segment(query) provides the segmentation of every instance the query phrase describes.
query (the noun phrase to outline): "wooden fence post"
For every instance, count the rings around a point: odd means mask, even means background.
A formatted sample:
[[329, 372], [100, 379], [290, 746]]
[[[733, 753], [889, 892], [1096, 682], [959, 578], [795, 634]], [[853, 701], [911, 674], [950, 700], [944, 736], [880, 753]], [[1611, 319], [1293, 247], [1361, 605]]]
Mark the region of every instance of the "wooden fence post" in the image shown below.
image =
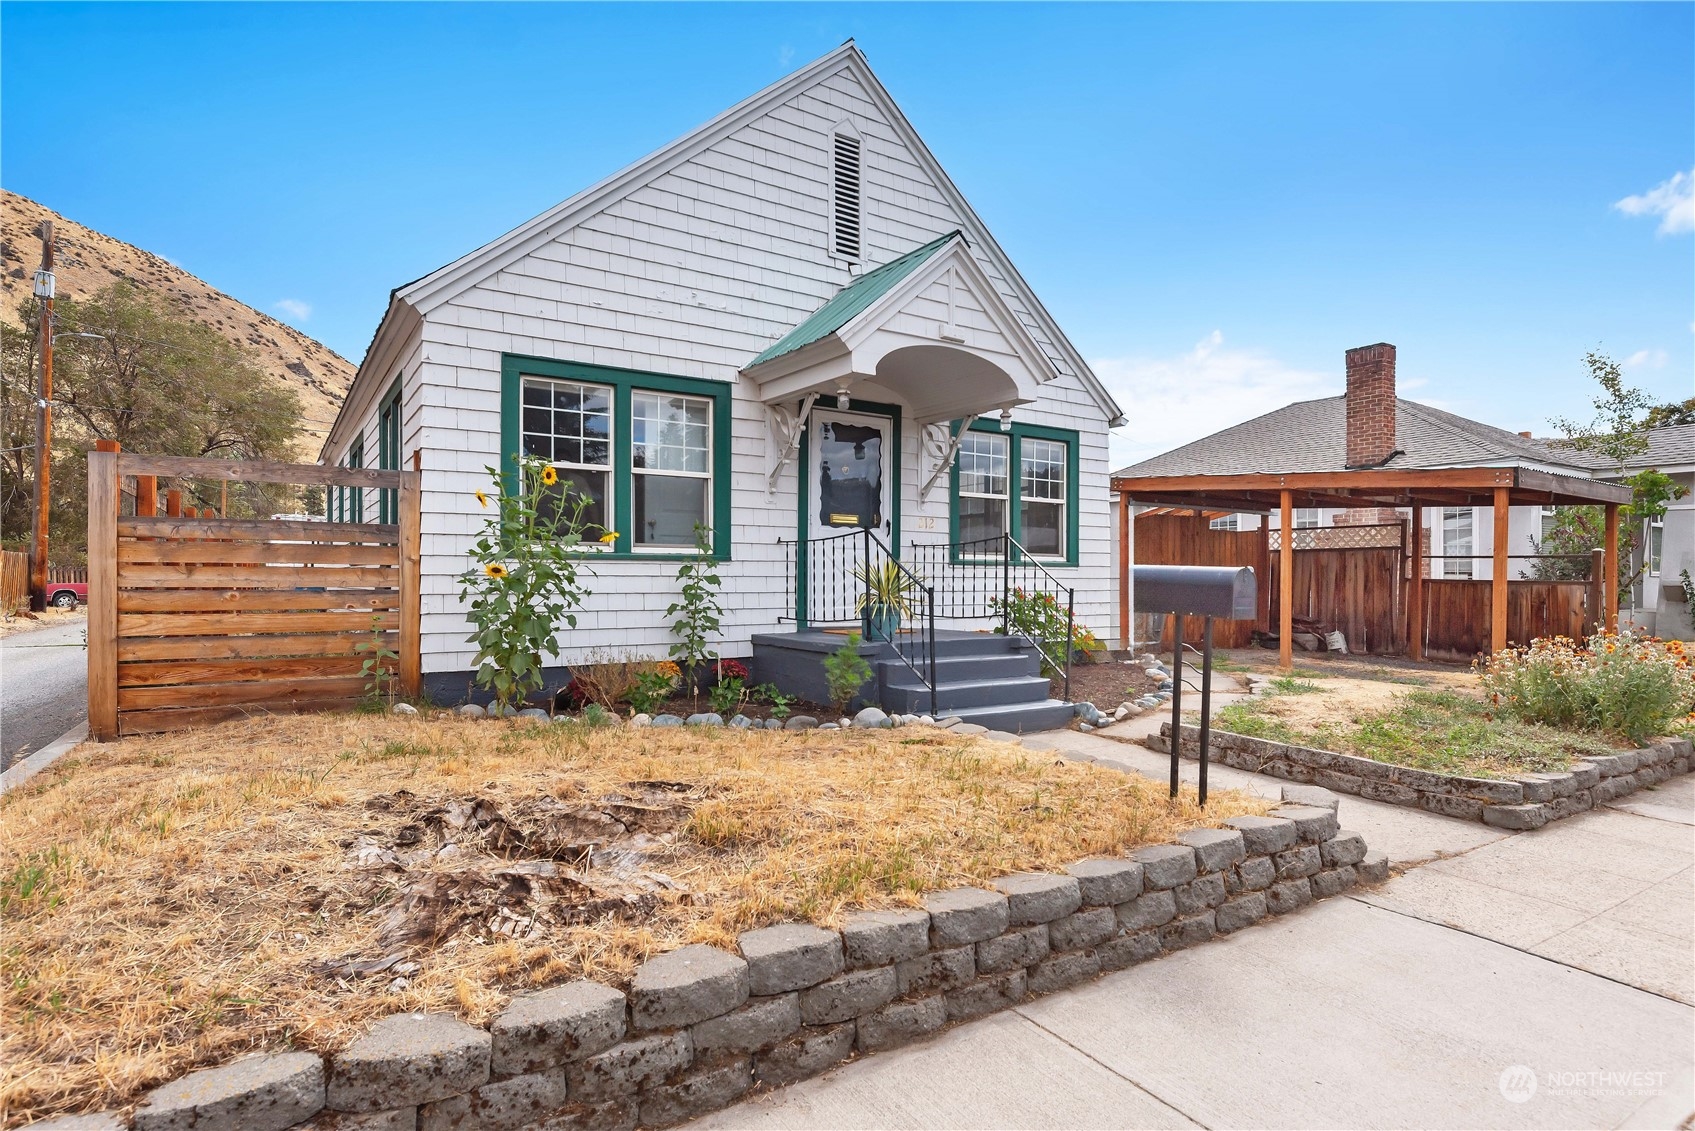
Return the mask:
[[117, 737], [117, 528], [119, 503], [118, 454], [110, 451], [95, 451], [88, 455], [88, 576], [87, 679], [89, 733], [95, 740], [105, 742]]
[[1605, 589], [1603, 582], [1605, 567], [1605, 551], [1600, 548], [1591, 549], [1586, 632], [1592, 634], [1603, 631], [1605, 627], [1605, 613], [1604, 609]]
[[1603, 579], [1604, 629], [1610, 632], [1617, 630], [1618, 612], [1621, 596], [1618, 587], [1619, 561], [1619, 506], [1615, 503], [1608, 503], [1604, 508]]
[[416, 699], [421, 693], [421, 473], [416, 470], [403, 473], [398, 495], [400, 578], [399, 673], [402, 694]]

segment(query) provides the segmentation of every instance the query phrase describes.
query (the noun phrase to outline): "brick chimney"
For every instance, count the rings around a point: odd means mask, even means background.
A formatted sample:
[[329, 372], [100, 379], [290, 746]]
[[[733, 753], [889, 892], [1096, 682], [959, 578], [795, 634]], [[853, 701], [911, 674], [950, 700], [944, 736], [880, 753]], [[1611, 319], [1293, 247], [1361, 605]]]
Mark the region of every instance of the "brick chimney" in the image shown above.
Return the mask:
[[1369, 467], [1381, 464], [1397, 451], [1395, 347], [1387, 342], [1346, 350], [1346, 467]]

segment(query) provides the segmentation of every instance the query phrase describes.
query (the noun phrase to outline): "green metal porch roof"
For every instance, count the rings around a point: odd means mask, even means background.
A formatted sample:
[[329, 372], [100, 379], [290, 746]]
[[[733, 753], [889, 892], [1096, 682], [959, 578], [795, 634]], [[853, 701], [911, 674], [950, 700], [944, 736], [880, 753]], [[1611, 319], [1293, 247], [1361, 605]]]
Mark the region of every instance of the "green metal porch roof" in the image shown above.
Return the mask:
[[963, 238], [961, 231], [955, 230], [907, 253], [867, 274], [842, 290], [814, 313], [750, 362], [749, 368], [802, 348], [837, 331], [887, 293], [954, 238]]

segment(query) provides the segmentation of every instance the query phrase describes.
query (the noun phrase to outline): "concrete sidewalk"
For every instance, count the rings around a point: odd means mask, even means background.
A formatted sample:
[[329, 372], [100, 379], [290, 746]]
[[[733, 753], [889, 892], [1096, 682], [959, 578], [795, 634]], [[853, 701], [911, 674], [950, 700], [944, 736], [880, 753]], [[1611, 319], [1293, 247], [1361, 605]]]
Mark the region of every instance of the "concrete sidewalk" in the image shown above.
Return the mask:
[[[694, 1125], [702, 1128], [1395, 1127], [1676, 1127], [1695, 1110], [1695, 987], [1690, 924], [1695, 921], [1695, 783], [1687, 777], [1605, 808], [1520, 835], [1348, 796], [1341, 799], [1341, 823], [1388, 853], [1401, 873], [1382, 887], [1324, 901], [1303, 911], [950, 1031], [926, 1042], [852, 1063], [818, 1079], [751, 1099]], [[1165, 779], [1165, 756], [1093, 736], [1061, 731], [1028, 744]], [[1210, 784], [1276, 795], [1283, 782], [1215, 766]], [[1526, 1101], [1510, 1102], [1499, 1084], [1514, 1065], [1532, 1068], [1540, 1086]], [[1632, 1085], [1590, 1074], [1641, 1072]]]

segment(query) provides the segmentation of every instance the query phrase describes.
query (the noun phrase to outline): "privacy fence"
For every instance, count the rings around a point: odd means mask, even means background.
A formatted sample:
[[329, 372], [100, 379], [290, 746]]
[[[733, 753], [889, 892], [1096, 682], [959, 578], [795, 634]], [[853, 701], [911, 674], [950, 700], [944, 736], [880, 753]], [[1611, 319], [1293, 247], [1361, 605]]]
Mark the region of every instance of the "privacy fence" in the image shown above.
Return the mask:
[[[247, 713], [345, 708], [355, 705], [375, 684], [361, 672], [367, 659], [380, 657], [401, 694], [417, 695], [420, 683], [418, 592], [419, 544], [418, 473], [185, 457], [140, 456], [103, 450], [89, 455], [89, 725], [95, 739], [180, 728]], [[386, 491], [395, 523], [341, 523], [293, 518], [225, 519], [212, 510], [192, 516], [158, 512], [158, 478]], [[135, 514], [120, 514], [121, 485], [132, 476], [137, 484]]]

